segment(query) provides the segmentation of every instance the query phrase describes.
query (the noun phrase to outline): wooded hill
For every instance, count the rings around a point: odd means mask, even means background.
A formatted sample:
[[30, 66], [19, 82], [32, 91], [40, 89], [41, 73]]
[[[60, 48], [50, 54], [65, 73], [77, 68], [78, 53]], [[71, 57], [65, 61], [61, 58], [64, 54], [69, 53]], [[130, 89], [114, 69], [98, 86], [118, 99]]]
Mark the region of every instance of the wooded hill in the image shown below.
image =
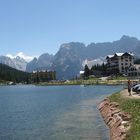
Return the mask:
[[17, 70], [6, 65], [0, 63], [0, 81], [12, 81], [16, 83], [25, 82], [27, 82], [28, 84], [30, 77], [30, 73], [25, 72]]

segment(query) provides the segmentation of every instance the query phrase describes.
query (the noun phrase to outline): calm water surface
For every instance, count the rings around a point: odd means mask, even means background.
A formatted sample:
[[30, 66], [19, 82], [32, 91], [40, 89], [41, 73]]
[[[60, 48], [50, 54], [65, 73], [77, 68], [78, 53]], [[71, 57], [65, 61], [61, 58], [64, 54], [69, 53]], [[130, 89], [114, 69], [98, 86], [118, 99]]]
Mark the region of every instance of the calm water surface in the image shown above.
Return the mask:
[[97, 103], [101, 101], [104, 97], [114, 92], [118, 91], [123, 88], [120, 86], [89, 86], [85, 87], [81, 86], [61, 86], [41, 87], [33, 86], [31, 85], [27, 86], [1, 86], [0, 89], [0, 140], [108, 140], [108, 130], [105, 125], [96, 107]]

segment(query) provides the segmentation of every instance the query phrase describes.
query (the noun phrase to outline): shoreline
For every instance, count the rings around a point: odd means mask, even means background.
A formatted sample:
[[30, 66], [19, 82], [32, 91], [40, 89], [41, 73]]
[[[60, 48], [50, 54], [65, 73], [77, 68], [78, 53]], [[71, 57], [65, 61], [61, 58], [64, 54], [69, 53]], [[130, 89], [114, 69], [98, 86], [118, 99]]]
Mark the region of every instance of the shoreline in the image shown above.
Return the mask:
[[140, 127], [140, 122], [139, 118], [140, 114], [139, 108], [140, 110], [140, 96], [137, 94], [133, 92], [131, 96], [129, 96], [127, 89], [124, 89], [116, 93], [114, 93], [108, 97], [107, 97], [102, 101], [98, 104], [98, 109], [105, 123], [109, 129], [110, 131], [110, 139], [113, 140], [135, 140], [140, 139], [140, 131], [139, 133]]
[[126, 85], [127, 83], [127, 81], [125, 80], [70, 80], [72, 81], [61, 82], [57, 81], [59, 82], [55, 81], [57, 82], [47, 82], [33, 83], [34, 85], [45, 86], [65, 86], [68, 85], [66, 86], [73, 85], [81, 85], [85, 86], [92, 85], [110, 85], [108, 86], [115, 85]]
[[[64, 86], [68, 85], [66, 86], [73, 85], [80, 85], [84, 86], [93, 85], [111, 85], [109, 86], [114, 85], [122, 85], [126, 86], [127, 84], [127, 80], [71, 80], [57, 81], [58, 80], [54, 81], [42, 82], [37, 83], [33, 83], [31, 82], [30, 84], [41, 86]], [[6, 83], [0, 83], [0, 85], [11, 85], [9, 84], [5, 82]], [[21, 83], [24, 84], [26, 83]]]
[[98, 110], [99, 110], [103, 119], [105, 123], [108, 127], [110, 131], [109, 133], [110, 137], [111, 140], [124, 140], [126, 136], [127, 131], [130, 129], [130, 122], [129, 124], [130, 117], [129, 115], [123, 112], [118, 108], [119, 104], [115, 102], [112, 102], [108, 99], [110, 98], [105, 98], [98, 106]]

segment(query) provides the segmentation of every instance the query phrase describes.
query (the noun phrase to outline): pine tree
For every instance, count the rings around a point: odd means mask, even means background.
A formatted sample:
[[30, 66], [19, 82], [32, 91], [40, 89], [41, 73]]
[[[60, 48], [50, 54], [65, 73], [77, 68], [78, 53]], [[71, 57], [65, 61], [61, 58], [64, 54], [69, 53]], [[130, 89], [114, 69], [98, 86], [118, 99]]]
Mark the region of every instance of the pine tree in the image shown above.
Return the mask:
[[84, 72], [84, 76], [87, 77], [90, 75], [90, 70], [88, 66], [89, 65], [85, 65]]

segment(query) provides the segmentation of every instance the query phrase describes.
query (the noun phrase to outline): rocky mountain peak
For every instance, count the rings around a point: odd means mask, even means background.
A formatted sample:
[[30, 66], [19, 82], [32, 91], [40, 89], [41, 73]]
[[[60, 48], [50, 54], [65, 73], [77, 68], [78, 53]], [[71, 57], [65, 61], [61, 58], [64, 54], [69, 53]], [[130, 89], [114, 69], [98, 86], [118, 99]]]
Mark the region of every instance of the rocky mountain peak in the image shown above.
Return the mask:
[[27, 62], [22, 58], [18, 56], [16, 58], [12, 58], [5, 56], [0, 56], [0, 63], [7, 65], [18, 70], [25, 71], [26, 69]]
[[18, 56], [15, 57], [17, 58], [13, 58], [18, 61], [27, 63], [22, 57]]
[[138, 39], [134, 37], [131, 37], [127, 35], [123, 35], [120, 39], [120, 41], [138, 41]]

